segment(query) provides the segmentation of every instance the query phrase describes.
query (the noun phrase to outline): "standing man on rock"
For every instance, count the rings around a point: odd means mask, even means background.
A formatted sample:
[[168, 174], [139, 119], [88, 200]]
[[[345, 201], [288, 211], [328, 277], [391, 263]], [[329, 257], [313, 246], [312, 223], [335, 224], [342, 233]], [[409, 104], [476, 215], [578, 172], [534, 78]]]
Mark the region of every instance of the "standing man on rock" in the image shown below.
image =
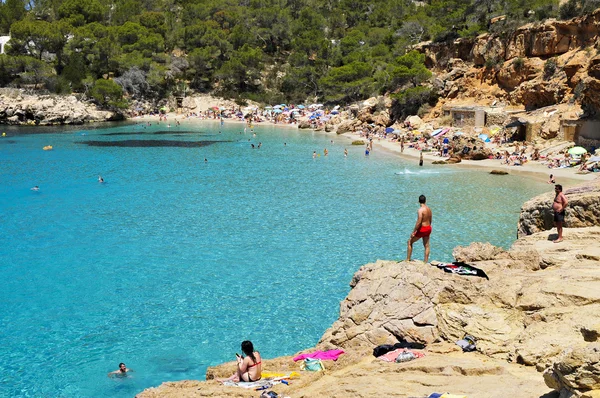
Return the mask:
[[432, 221], [432, 213], [430, 209], [426, 204], [426, 197], [420, 194], [419, 199], [420, 207], [418, 210], [418, 217], [414, 229], [408, 242], [407, 255], [407, 261], [411, 261], [412, 249], [412, 245], [422, 237], [425, 251], [424, 258], [424, 262], [427, 264], [430, 251], [429, 237], [432, 231], [431, 223]]
[[553, 202], [554, 220], [557, 230], [558, 238], [552, 242], [557, 243], [563, 241], [562, 231], [563, 233], [563, 225], [565, 214], [565, 209], [568, 203], [566, 196], [562, 193], [562, 185], [556, 183], [555, 188], [555, 197]]

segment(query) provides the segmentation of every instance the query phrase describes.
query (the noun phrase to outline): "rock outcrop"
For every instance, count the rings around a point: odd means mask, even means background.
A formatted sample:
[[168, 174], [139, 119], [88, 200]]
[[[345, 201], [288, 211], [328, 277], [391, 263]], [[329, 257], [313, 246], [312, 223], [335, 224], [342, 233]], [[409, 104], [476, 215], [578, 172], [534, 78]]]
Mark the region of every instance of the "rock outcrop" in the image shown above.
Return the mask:
[[600, 57], [596, 50], [600, 34], [600, 9], [589, 15], [566, 21], [548, 20], [542, 23], [524, 25], [507, 37], [494, 34], [483, 34], [475, 38], [458, 39], [449, 43], [438, 43], [428, 42], [419, 44], [415, 48], [426, 55], [426, 65], [436, 72], [442, 95], [449, 99], [470, 100], [474, 102], [500, 100], [516, 105], [521, 105], [530, 110], [545, 106], [575, 102], [581, 105], [590, 117], [600, 112], [600, 97], [596, 94], [600, 88]]
[[75, 96], [41, 95], [27, 95], [20, 90], [12, 89], [0, 89], [0, 123], [17, 125], [22, 124], [47, 125], [70, 124], [82, 124], [88, 122], [92, 122], [116, 120], [121, 120], [124, 116], [108, 111], [98, 110], [95, 105], [78, 100]]
[[[567, 227], [574, 228], [600, 225], [600, 178], [591, 182], [564, 190], [564, 192], [569, 202], [566, 210], [565, 223]], [[549, 230], [553, 228], [553, 217], [552, 204], [554, 197], [554, 193], [546, 193], [538, 196], [524, 203], [521, 210], [518, 226], [518, 236], [528, 235], [537, 232]]]

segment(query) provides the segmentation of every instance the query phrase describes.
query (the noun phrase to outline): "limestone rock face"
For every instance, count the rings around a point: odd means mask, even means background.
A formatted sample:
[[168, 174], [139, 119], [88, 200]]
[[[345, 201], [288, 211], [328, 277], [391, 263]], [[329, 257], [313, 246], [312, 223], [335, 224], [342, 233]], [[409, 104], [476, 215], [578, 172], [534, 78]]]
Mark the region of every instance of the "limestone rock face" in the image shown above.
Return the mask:
[[600, 387], [600, 343], [596, 343], [589, 344], [576, 347], [565, 350], [553, 364], [544, 374], [544, 379], [547, 385], [555, 390], [563, 392], [576, 393], [583, 391], [596, 390], [596, 395]]
[[526, 109], [534, 109], [561, 103], [567, 93], [566, 78], [566, 74], [564, 77], [564, 83], [556, 80], [544, 80], [538, 79], [524, 82], [511, 94], [511, 98], [515, 103], [519, 103], [524, 105]]
[[506, 61], [496, 75], [497, 82], [501, 87], [508, 91], [512, 91], [525, 81], [528, 81], [540, 76], [543, 69], [543, 61], [538, 58], [521, 58], [522, 62], [522, 65], [513, 59]]
[[485, 34], [479, 36], [475, 42], [472, 49], [472, 55], [474, 64], [478, 66], [482, 66], [486, 64], [486, 61], [504, 60], [505, 56], [505, 50], [504, 43], [497, 37], [495, 37]]
[[44, 125], [67, 124], [81, 124], [87, 122], [115, 120], [122, 118], [122, 115], [107, 111], [98, 110], [96, 106], [90, 103], [79, 101], [75, 96], [41, 95], [27, 95], [13, 89], [0, 89], [0, 123], [13, 124], [29, 124]]
[[317, 347], [324, 349], [338, 347], [355, 350], [366, 350], [378, 344], [393, 343], [400, 338], [427, 343], [438, 341], [457, 341], [467, 332], [478, 339], [478, 350], [488, 356], [533, 366], [539, 371], [552, 367], [555, 373], [551, 387], [559, 389], [566, 384], [574, 391], [600, 389], [600, 352], [596, 347], [600, 334], [600, 290], [596, 287], [600, 275], [600, 227], [565, 229], [565, 236], [569, 243], [568, 247], [560, 247], [548, 240], [543, 233], [522, 237], [508, 252], [485, 243], [455, 250], [455, 256], [485, 271], [490, 279], [449, 274], [433, 266], [414, 261], [401, 263], [381, 261], [363, 266], [354, 276], [351, 284], [353, 288], [340, 307], [340, 317], [324, 334]]
[[[569, 202], [566, 210], [565, 221], [565, 226], [572, 227], [582, 227], [600, 225], [600, 180], [597, 179], [591, 182], [571, 188], [565, 190], [564, 192]], [[538, 196], [524, 203], [521, 210], [518, 226], [518, 236], [528, 235], [537, 232], [549, 230], [553, 228], [553, 219], [552, 202], [554, 198], [554, 193], [546, 193]]]

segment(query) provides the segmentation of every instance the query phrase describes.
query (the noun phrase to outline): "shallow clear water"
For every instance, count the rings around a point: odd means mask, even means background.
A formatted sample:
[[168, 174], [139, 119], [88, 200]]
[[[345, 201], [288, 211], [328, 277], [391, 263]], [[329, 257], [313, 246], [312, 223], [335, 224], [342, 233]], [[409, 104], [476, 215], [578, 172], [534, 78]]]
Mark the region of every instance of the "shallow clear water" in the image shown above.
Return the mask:
[[[352, 274], [362, 265], [380, 259], [404, 259], [407, 239], [414, 225], [419, 195], [425, 194], [434, 213], [431, 260], [451, 260], [452, 247], [480, 240], [507, 248], [514, 240], [519, 209], [525, 200], [546, 190], [548, 185], [516, 176], [490, 176], [487, 172], [428, 165], [421, 167], [376, 149], [367, 159], [361, 147], [353, 147], [342, 137], [286, 128], [257, 126], [257, 137], [241, 133], [243, 125], [199, 122], [178, 127], [129, 125], [30, 130], [0, 127], [9, 136], [0, 139], [0, 292], [0, 396], [131, 397], [143, 389], [167, 381], [204, 378], [206, 367], [231, 360], [241, 341], [249, 338], [266, 358], [292, 354], [313, 345], [338, 316], [339, 302], [346, 296]], [[137, 147], [87, 146], [86, 141], [112, 142], [129, 140], [204, 141], [218, 141], [203, 147]], [[110, 379], [105, 375], [123, 361], [136, 372], [126, 379]], [[414, 258], [423, 258], [422, 243], [416, 242]], [[262, 142], [262, 149], [251, 149], [250, 143]], [[53, 145], [54, 151], [42, 151], [44, 145]], [[329, 157], [323, 157], [323, 148], [329, 148]], [[96, 182], [100, 173], [107, 183]], [[322, 155], [313, 160], [314, 149]], [[40, 192], [29, 190], [39, 184]]]

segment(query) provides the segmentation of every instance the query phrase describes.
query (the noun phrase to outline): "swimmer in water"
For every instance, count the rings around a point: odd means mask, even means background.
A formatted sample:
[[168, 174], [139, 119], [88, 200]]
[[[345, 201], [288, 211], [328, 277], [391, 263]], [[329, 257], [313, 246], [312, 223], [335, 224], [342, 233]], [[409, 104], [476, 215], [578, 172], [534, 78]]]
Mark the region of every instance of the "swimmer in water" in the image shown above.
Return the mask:
[[108, 373], [108, 375], [109, 377], [114, 376], [119, 376], [124, 377], [129, 372], [133, 372], [133, 369], [128, 369], [124, 363], [120, 363], [119, 365], [119, 369], [115, 371]]
[[104, 180], [99, 174], [98, 178], [98, 182], [100, 183], [104, 183]]
[[33, 187], [29, 190], [34, 191], [39, 191], [39, 186], [38, 187], [37, 185]]

